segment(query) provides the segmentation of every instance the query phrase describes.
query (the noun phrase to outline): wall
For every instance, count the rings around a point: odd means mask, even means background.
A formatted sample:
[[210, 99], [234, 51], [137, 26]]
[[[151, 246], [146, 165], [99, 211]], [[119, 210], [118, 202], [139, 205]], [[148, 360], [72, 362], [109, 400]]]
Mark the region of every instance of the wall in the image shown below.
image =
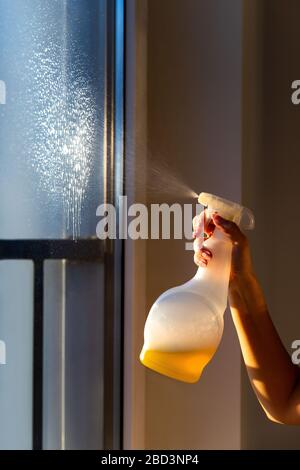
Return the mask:
[[[300, 336], [299, 298], [299, 268], [300, 256], [295, 246], [293, 234], [300, 230], [300, 220], [298, 215], [300, 159], [299, 161], [299, 148], [300, 107], [294, 106], [291, 102], [291, 82], [300, 77], [300, 36], [299, 25], [300, 3], [296, 0], [274, 0], [270, 1], [246, 0], [244, 11], [244, 73], [243, 90], [244, 101], [243, 124], [243, 201], [254, 209], [256, 217], [256, 229], [251, 236], [251, 242], [255, 266], [266, 296], [272, 318], [289, 352], [292, 341]], [[251, 390], [247, 377], [244, 374], [242, 384], [242, 447], [252, 449], [276, 448], [283, 449], [299, 449], [300, 435], [300, 428], [275, 424], [267, 420]]]
[[[205, 190], [239, 201], [241, 196], [241, 68], [242, 2], [237, 0], [226, 2], [222, 0], [149, 0], [148, 8], [148, 165], [158, 162], [169, 165], [197, 192]], [[212, 362], [206, 369], [199, 383], [192, 385], [177, 382], [149, 371], [146, 374], [146, 448], [157, 448], [238, 449], [240, 445], [240, 353], [229, 312], [226, 312], [225, 331], [222, 343]], [[183, 283], [195, 273], [192, 253], [184, 251], [184, 240], [160, 241], [150, 240], [147, 245], [146, 284], [148, 309], [159, 294], [169, 287]], [[148, 198], [149, 202], [155, 197], [163, 202], [165, 195], [149, 193]], [[184, 200], [176, 193], [169, 196], [176, 202], [192, 202]]]
[[[145, 164], [145, 127], [148, 120], [148, 166], [157, 161], [167, 163], [196, 191], [208, 190], [242, 202], [255, 210], [256, 230], [249, 235], [257, 274], [263, 286], [274, 322], [288, 350], [300, 330], [300, 318], [297, 312], [298, 265], [299, 257], [296, 250], [291, 254], [291, 220], [296, 234], [300, 221], [297, 215], [299, 161], [298, 157], [300, 108], [290, 104], [291, 82], [300, 77], [298, 17], [300, 6], [297, 0], [284, 1], [240, 0], [220, 1], [184, 0], [151, 0], [148, 4], [148, 61], [145, 37], [145, 16], [135, 25], [140, 35], [137, 64], [141, 64], [136, 92], [137, 102], [132, 104], [131, 115], [139, 128], [138, 135], [128, 144], [135, 156], [135, 165]], [[157, 296], [167, 288], [186, 281], [194, 272], [191, 252], [184, 252], [184, 241], [147, 241], [146, 259], [143, 245], [135, 250], [132, 277], [136, 281], [131, 287], [134, 316], [129, 302], [127, 314], [128, 346], [125, 372], [131, 369], [124, 386], [129, 385], [125, 398], [125, 447], [225, 449], [299, 448], [300, 428], [275, 424], [267, 420], [254, 395], [240, 358], [239, 348], [229, 313], [226, 311], [225, 334], [219, 350], [197, 385], [184, 385], [146, 370], [136, 361], [142, 342], [142, 328], [147, 311]], [[154, 198], [163, 201], [166, 195], [148, 191], [148, 203]], [[145, 97], [145, 61], [148, 68], [148, 93]], [[145, 181], [145, 172], [135, 170], [139, 180]], [[177, 194], [170, 197], [177, 202], [188, 202]], [[135, 336], [130, 344], [130, 334], [132, 317]], [[146, 100], [149, 108], [145, 119]], [[127, 252], [132, 259], [131, 246]]]

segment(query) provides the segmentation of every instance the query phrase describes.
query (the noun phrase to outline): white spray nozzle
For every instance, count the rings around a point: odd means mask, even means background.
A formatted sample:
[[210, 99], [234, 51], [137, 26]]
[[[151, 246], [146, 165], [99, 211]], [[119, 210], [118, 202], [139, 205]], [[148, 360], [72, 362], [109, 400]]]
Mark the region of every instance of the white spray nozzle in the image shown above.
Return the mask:
[[206, 192], [201, 192], [198, 198], [198, 202], [207, 208], [210, 215], [216, 212], [222, 217], [226, 219], [234, 222], [242, 228], [247, 230], [251, 230], [254, 228], [255, 222], [254, 216], [251, 210], [241, 205], [234, 202]]

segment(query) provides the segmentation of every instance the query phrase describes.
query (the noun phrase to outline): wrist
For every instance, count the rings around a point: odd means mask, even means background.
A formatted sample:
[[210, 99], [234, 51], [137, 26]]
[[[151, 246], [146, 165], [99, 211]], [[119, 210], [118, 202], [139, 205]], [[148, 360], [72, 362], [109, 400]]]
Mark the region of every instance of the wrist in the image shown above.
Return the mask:
[[252, 314], [256, 314], [261, 313], [267, 311], [267, 307], [261, 287], [258, 281], [254, 272], [250, 272], [240, 273], [230, 282], [229, 289], [229, 298], [231, 307], [237, 309], [241, 313]]
[[230, 281], [230, 285], [228, 286], [231, 288], [237, 288], [239, 287], [243, 289], [248, 286], [253, 285], [258, 283], [255, 273], [252, 271], [246, 271], [242, 272], [236, 273]]

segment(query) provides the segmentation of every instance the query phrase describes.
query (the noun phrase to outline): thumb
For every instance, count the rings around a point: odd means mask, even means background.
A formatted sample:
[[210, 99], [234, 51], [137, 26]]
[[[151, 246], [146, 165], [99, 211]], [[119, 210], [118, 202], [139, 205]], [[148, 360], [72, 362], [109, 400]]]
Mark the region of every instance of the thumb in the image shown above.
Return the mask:
[[234, 244], [240, 244], [245, 243], [246, 239], [245, 235], [241, 232], [240, 228], [233, 222], [224, 218], [217, 214], [213, 214], [212, 216], [214, 224], [216, 225], [216, 227], [229, 236], [231, 240]]

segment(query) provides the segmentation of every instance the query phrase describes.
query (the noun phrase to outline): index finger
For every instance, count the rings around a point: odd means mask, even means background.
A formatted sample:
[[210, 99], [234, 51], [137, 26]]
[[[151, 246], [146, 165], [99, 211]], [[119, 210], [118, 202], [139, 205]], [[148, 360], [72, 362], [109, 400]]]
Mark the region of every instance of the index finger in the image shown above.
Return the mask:
[[193, 219], [193, 225], [194, 237], [199, 237], [204, 231], [204, 211], [203, 211], [198, 215], [196, 215]]

